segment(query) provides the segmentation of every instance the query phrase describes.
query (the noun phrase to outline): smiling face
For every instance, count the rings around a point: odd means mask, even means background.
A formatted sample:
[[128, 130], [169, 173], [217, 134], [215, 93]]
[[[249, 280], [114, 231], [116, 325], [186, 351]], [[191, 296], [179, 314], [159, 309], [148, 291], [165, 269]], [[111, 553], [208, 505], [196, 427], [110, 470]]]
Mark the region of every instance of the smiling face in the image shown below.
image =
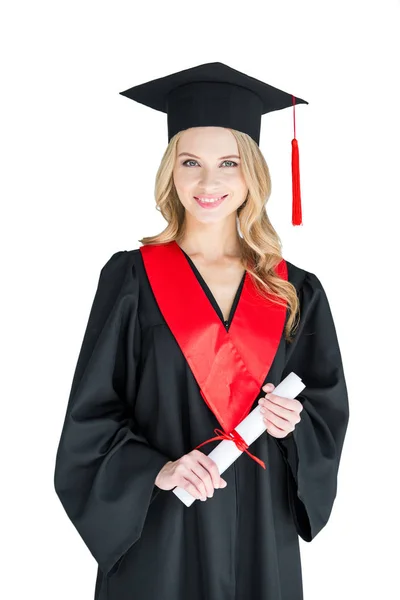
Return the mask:
[[[204, 223], [220, 221], [236, 211], [239, 206], [245, 201], [248, 190], [243, 176], [236, 139], [228, 129], [220, 127], [194, 127], [184, 131], [178, 141], [176, 157], [173, 173], [173, 179], [180, 201], [188, 212], [198, 220]], [[215, 202], [209, 202], [209, 201], [219, 199]]]

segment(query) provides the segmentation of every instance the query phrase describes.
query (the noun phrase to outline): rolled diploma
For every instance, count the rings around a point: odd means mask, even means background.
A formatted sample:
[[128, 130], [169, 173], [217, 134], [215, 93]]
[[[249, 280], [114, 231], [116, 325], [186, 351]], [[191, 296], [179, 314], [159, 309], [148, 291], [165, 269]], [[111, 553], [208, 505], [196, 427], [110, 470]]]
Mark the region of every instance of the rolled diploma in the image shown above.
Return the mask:
[[[267, 428], [260, 410], [259, 404], [235, 429], [245, 441], [249, 447]], [[244, 452], [239, 450], [233, 440], [222, 440], [208, 455], [217, 465], [220, 475]], [[294, 399], [305, 387], [300, 378], [293, 372], [292, 372], [274, 388], [273, 393], [286, 398]], [[172, 491], [188, 508], [197, 499], [184, 489], [180, 487], [176, 487]]]

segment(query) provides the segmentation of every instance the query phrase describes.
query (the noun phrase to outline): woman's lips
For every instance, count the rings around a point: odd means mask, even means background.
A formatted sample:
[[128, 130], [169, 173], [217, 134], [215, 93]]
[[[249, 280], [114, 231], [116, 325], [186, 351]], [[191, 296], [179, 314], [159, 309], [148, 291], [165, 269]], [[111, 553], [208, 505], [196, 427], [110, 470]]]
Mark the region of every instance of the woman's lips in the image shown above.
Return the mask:
[[204, 208], [214, 208], [220, 205], [228, 195], [229, 194], [227, 194], [223, 196], [218, 200], [211, 202], [205, 202], [196, 197], [194, 197], [194, 198], [199, 205]]

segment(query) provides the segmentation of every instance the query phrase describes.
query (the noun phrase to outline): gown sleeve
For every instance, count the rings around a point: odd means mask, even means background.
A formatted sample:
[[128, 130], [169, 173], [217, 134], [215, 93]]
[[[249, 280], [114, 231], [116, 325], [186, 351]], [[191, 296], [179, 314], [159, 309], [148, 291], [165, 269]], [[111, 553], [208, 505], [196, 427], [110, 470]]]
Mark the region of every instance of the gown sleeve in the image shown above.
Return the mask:
[[154, 482], [158, 472], [171, 459], [149, 445], [130, 416], [127, 399], [133, 403], [137, 384], [137, 365], [140, 349], [139, 326], [137, 315], [139, 289], [137, 276], [128, 251], [121, 251], [112, 255], [101, 271], [73, 378], [63, 426], [55, 460], [54, 483], [55, 490], [68, 516], [103, 572], [108, 574], [130, 547], [140, 538], [149, 505], [159, 491]]
[[296, 398], [303, 403], [303, 409], [300, 414], [301, 419], [291, 434], [284, 438], [274, 438], [283, 453], [288, 466], [287, 471], [290, 506], [298, 533], [304, 541], [310, 542], [328, 522], [336, 495], [339, 465], [349, 418], [348, 396], [341, 354], [335, 327], [329, 303], [324, 288], [316, 275], [307, 271], [299, 295], [301, 312], [299, 325], [294, 340], [288, 347], [287, 360], [282, 379], [293, 370], [302, 380], [306, 387]]

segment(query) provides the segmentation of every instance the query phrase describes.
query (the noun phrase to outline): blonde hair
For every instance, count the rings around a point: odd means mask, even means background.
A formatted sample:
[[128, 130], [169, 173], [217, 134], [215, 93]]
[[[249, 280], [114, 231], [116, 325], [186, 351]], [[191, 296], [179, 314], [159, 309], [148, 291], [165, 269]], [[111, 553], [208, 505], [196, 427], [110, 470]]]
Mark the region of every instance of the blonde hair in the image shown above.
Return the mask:
[[[299, 302], [296, 289], [292, 284], [277, 275], [273, 268], [282, 260], [281, 242], [277, 233], [270, 223], [265, 207], [271, 193], [271, 181], [268, 166], [259, 147], [251, 137], [237, 130], [230, 129], [237, 142], [243, 175], [248, 188], [247, 200], [237, 209], [237, 218], [242, 237], [239, 237], [241, 248], [241, 261], [244, 268], [253, 279], [256, 288], [262, 296], [268, 296], [271, 302], [282, 304], [281, 299], [287, 303], [288, 317], [285, 328], [285, 337], [288, 342], [292, 341], [291, 336], [298, 324], [296, 318], [299, 312]], [[163, 156], [156, 175], [155, 187], [156, 209], [160, 211], [167, 222], [166, 228], [159, 234], [138, 240], [143, 244], [159, 244], [175, 241], [179, 244], [184, 235], [185, 223], [185, 209], [178, 196], [173, 180], [173, 170], [175, 164], [178, 140], [184, 131], [180, 131], [170, 141]]]

